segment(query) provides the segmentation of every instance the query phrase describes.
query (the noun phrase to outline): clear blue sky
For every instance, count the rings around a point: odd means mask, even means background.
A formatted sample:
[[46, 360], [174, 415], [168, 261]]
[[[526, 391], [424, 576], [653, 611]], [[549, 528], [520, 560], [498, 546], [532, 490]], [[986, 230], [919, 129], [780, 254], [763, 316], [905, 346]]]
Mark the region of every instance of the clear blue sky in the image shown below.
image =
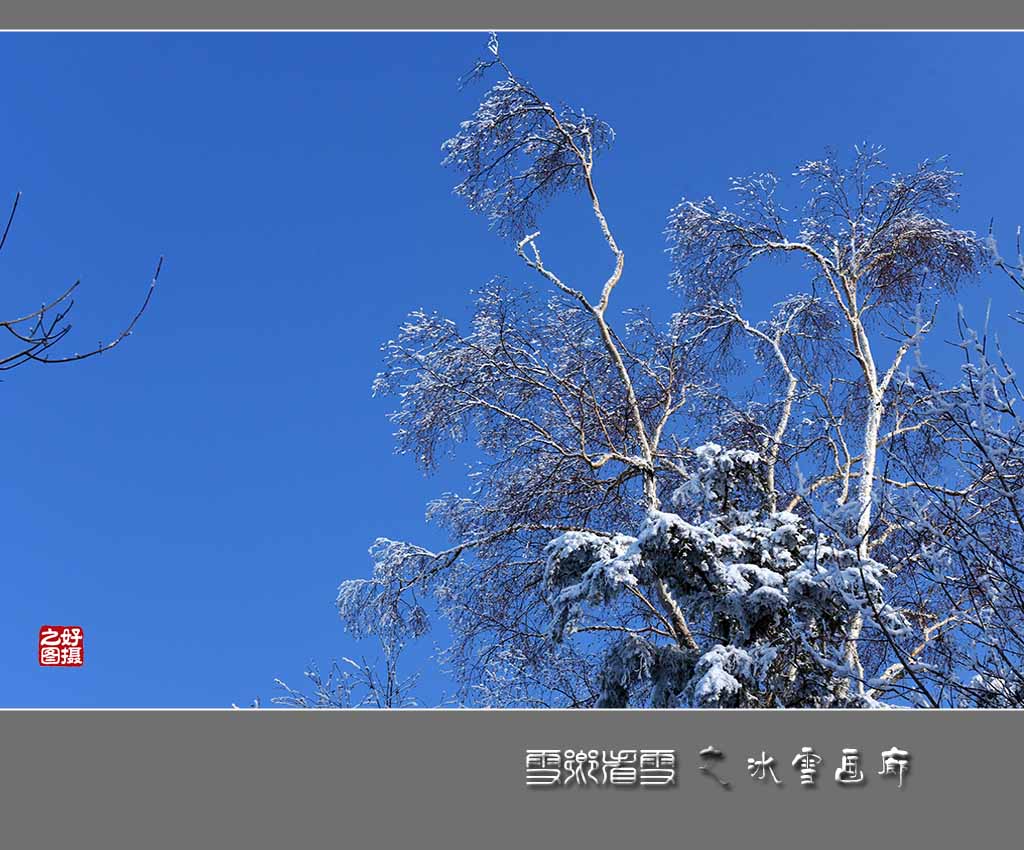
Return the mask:
[[[160, 288], [133, 338], [112, 354], [70, 367], [23, 367], [1, 382], [3, 563], [0, 567], [0, 706], [224, 706], [272, 696], [275, 675], [298, 684], [306, 661], [362, 652], [342, 631], [333, 606], [337, 584], [371, 569], [366, 549], [376, 535], [438, 542], [422, 520], [425, 500], [459, 481], [459, 465], [427, 481], [406, 458], [393, 456], [386, 402], [369, 397], [380, 348], [410, 308], [425, 306], [464, 318], [471, 290], [499, 272], [526, 280], [508, 248], [450, 194], [454, 178], [440, 167], [440, 144], [475, 105], [480, 88], [457, 92], [456, 79], [484, 49], [484, 34], [0, 34], [0, 200], [24, 192], [15, 228], [0, 261], [0, 315], [20, 314], [80, 276], [74, 348], [111, 335], [140, 301], [158, 256], [167, 255]], [[959, 225], [983, 230], [994, 215], [1006, 239], [1024, 215], [1020, 34], [523, 34], [502, 36], [505, 57], [550, 98], [584, 106], [616, 127], [617, 145], [600, 165], [605, 207], [628, 257], [622, 302], [667, 304], [662, 231], [666, 212], [682, 196], [724, 195], [728, 176], [769, 169], [789, 174], [796, 161], [864, 140], [885, 144], [899, 167], [943, 153], [965, 174]], [[576, 280], [599, 274], [606, 259], [576, 201], [557, 204], [545, 228], [552, 256]], [[82, 670], [40, 669], [35, 662], [38, 627], [46, 622], [85, 626], [87, 662]], [[962, 298], [971, 314], [979, 317], [991, 289], [997, 317], [1014, 295], [996, 280]], [[777, 275], [762, 282], [770, 302], [787, 284]], [[444, 680], [429, 673], [426, 691], [440, 691]]]

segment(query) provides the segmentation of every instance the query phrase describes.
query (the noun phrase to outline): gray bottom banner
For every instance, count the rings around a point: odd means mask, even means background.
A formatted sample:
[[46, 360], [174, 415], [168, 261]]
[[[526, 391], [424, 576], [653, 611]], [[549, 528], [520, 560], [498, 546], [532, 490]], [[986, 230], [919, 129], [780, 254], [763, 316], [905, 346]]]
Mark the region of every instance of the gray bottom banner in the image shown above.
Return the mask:
[[326, 846], [489, 848], [631, 847], [650, 843], [727, 848], [785, 846], [954, 848], [1012, 833], [1024, 754], [1020, 712], [842, 711], [320, 711], [239, 710], [235, 711], [0, 711], [3, 764], [0, 792], [6, 846], [21, 848], [281, 847]]

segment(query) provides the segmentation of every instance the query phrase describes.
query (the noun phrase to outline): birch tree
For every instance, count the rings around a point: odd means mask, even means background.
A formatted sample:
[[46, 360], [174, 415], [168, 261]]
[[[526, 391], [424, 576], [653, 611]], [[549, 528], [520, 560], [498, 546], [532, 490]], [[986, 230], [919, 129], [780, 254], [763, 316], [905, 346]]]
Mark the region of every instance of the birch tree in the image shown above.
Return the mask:
[[[466, 443], [474, 447], [475, 464], [465, 493], [441, 495], [426, 512], [451, 538], [441, 551], [389, 538], [374, 542], [372, 576], [342, 582], [337, 602], [342, 619], [356, 637], [395, 629], [411, 640], [442, 616], [453, 638], [446, 657], [467, 704], [543, 706], [852, 706], [953, 704], [958, 672], [947, 651], [950, 633], [919, 532], [939, 518], [934, 495], [961, 501], [970, 486], [935, 484], [950, 470], [950, 398], [967, 403], [963, 388], [943, 390], [917, 356], [942, 303], [994, 261], [990, 244], [942, 217], [956, 208], [958, 175], [941, 161], [926, 161], [904, 174], [887, 167], [880, 147], [860, 146], [846, 159], [833, 152], [798, 166], [792, 180], [802, 200], [795, 216], [779, 199], [783, 181], [769, 173], [732, 181], [731, 205], [683, 199], [670, 213], [665, 231], [679, 311], [658, 321], [647, 309], [627, 308], [629, 265], [599, 187], [600, 166], [615, 137], [609, 125], [580, 107], [556, 106], [511, 70], [494, 38], [472, 77], [495, 80], [474, 113], [443, 146], [444, 163], [461, 176], [455, 192], [507, 239], [533, 281], [524, 287], [493, 280], [479, 291], [469, 328], [426, 310], [415, 311], [384, 349], [385, 364], [373, 390], [395, 399], [396, 446], [428, 472]], [[550, 263], [540, 222], [545, 203], [557, 193], [576, 193], [603, 244], [607, 272], [598, 280], [571, 280]], [[769, 260], [780, 260], [797, 288], [764, 317], [748, 315], [742, 296], [749, 279]], [[757, 380], [738, 390], [739, 370]]]
[[[878, 480], [878, 459], [886, 444], [931, 427], [900, 390], [904, 358], [933, 327], [939, 297], [955, 294], [962, 281], [977, 275], [986, 259], [983, 245], [973, 232], [954, 229], [937, 215], [957, 204], [956, 173], [938, 163], [924, 161], [910, 174], [888, 174], [879, 148], [856, 148], [852, 163], [844, 168], [834, 154], [802, 164], [796, 172], [808, 195], [796, 233], [774, 198], [778, 179], [769, 173], [733, 182], [736, 210], [720, 209], [712, 200], [681, 203], [669, 221], [675, 283], [707, 311], [722, 313], [721, 295], [735, 289], [740, 273], [764, 257], [795, 255], [803, 259], [811, 280], [807, 295], [833, 316], [841, 350], [828, 359], [827, 385], [821, 378], [821, 366], [797, 353], [800, 365], [790, 365], [777, 333], [771, 347], [788, 379], [783, 418], [767, 443], [770, 460], [785, 437], [791, 405], [801, 384], [807, 389], [818, 422], [810, 427], [830, 446], [834, 469], [817, 474], [795, 497], [805, 502], [810, 494], [835, 494], [835, 504], [851, 506], [847, 513], [858, 557], [867, 561], [873, 548], [873, 530], [887, 528], [887, 518], [875, 511], [880, 483], [895, 488], [914, 487], [915, 481]], [[846, 660], [863, 693], [864, 675], [858, 648], [863, 616], [852, 619], [846, 643]], [[749, 333], [758, 333], [737, 314], [733, 319]], [[890, 346], [882, 355], [880, 338]]]
[[[928, 625], [913, 653], [930, 661], [923, 675], [933, 680], [950, 704], [972, 707], [1024, 707], [1024, 531], [1024, 432], [1018, 411], [1023, 392], [993, 329], [996, 317], [985, 315], [979, 328], [973, 327], [963, 309], [957, 314], [958, 346], [963, 358], [960, 381], [943, 388], [923, 366], [916, 369], [916, 400], [942, 432], [943, 477], [923, 475], [914, 454], [897, 454], [892, 461], [904, 475], [920, 481], [918, 498], [904, 505], [900, 523], [910, 532], [915, 555], [925, 574], [921, 609], [927, 612]], [[1002, 257], [991, 233], [985, 242], [991, 260], [1020, 289], [1023, 264], [1018, 231], [1015, 262]], [[1020, 323], [1019, 312], [1008, 317]]]

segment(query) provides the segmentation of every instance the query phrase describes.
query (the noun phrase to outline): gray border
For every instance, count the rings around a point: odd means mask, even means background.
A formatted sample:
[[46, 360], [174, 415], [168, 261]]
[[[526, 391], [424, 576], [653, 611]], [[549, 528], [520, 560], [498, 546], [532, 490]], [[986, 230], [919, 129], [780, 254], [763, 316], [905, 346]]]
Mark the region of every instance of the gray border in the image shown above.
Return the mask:
[[[147, 849], [155, 847], [438, 847], [457, 848], [694, 847], [737, 848], [802, 847], [955, 848], [1013, 833], [1024, 745], [1018, 713], [921, 711], [764, 711], [705, 711], [174, 711], [0, 711], [3, 768], [0, 772], [0, 803], [6, 847], [80, 847]], [[660, 748], [678, 752], [677, 785], [662, 789], [577, 788], [532, 789], [525, 786], [525, 750], [529, 748]], [[863, 786], [839, 786], [833, 776], [844, 746], [860, 748], [866, 781]], [[896, 745], [911, 752], [911, 767], [901, 790], [894, 779], [879, 777], [880, 751]], [[803, 745], [813, 747], [824, 759], [815, 789], [802, 788], [790, 761]], [[719, 771], [734, 787], [726, 792], [698, 771], [698, 751], [712, 743], [726, 754]], [[746, 758], [763, 750], [776, 757], [781, 787], [758, 783], [747, 774]]]
[[[1019, 767], [1024, 761], [1019, 712], [839, 711], [704, 712], [446, 711], [425, 712], [109, 711], [0, 711], [0, 799], [5, 843], [17, 848], [100, 846], [108, 848], [337, 846], [560, 847], [700, 846], [959, 847], [1007, 834], [1015, 823]], [[983, 28], [1022, 25], [1021, 12], [1001, 3], [930, 4], [925, 13], [891, 4], [827, 9], [814, 2], [667, 10], [663, 2], [591, 3], [583, 14], [518, 0], [488, 12], [476, 1], [458, 7], [398, 9], [392, 4], [349, 9], [294, 0], [288, 7], [256, 1], [234, 10], [209, 0], [200, 6], [144, 9], [133, 3], [50, 4], [0, 11], [0, 26], [11, 28], [277, 29], [332, 28], [470, 29], [575, 28]], [[532, 748], [669, 748], [679, 755], [679, 781], [670, 790], [526, 789], [524, 778], [524, 750]], [[893, 745], [910, 750], [913, 764], [903, 789], [875, 775], [878, 752]], [[840, 788], [830, 778], [843, 747], [860, 748], [869, 782], [862, 788]], [[787, 762], [806, 744], [826, 758], [817, 790], [802, 789]], [[784, 788], [759, 785], [747, 776], [745, 759], [764, 750], [777, 757]], [[724, 792], [698, 771], [697, 751], [711, 743], [727, 753], [721, 770], [735, 790]]]
[[15, 29], [464, 29], [468, 30], [559, 29], [975, 29], [1024, 27], [1024, 10], [1004, 0], [973, 0], [969, 3], [941, 0], [922, 2], [863, 0], [855, 4], [829, 4], [814, 0], [786, 0], [693, 4], [670, 4], [663, 0], [594, 0], [569, 4], [540, 0], [521, 0], [487, 3], [482, 0], [447, 0], [442, 4], [427, 4], [410, 0], [357, 4], [316, 0], [294, 0], [286, 4], [264, 0], [206, 0], [202, 3], [183, 0], [173, 4], [143, 4], [135, 0], [95, 0], [87, 5], [78, 0], [52, 0], [46, 3], [19, 2], [5, 2], [0, 13], [0, 28]]

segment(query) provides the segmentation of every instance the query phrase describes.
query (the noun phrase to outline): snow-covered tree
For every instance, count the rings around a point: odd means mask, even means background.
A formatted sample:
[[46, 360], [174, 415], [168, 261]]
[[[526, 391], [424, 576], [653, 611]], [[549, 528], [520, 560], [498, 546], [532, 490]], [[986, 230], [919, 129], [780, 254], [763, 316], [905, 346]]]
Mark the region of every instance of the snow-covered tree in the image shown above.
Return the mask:
[[[337, 601], [342, 620], [357, 636], [385, 629], [408, 640], [426, 633], [434, 616], [444, 617], [453, 639], [446, 656], [466, 703], [493, 705], [842, 706], [958, 704], [971, 687], [997, 704], [1013, 686], [996, 646], [976, 641], [987, 661], [970, 666], [972, 633], [950, 637], [948, 580], [935, 581], [942, 559], [969, 555], [951, 543], [982, 488], [1012, 514], [1018, 479], [999, 480], [986, 452], [1000, 451], [1002, 476], [1020, 469], [1005, 459], [1017, 433], [994, 423], [970, 453], [957, 455], [949, 433], [984, 416], [1012, 417], [1005, 373], [980, 365], [977, 339], [965, 335], [965, 383], [944, 390], [916, 356], [920, 342], [934, 328], [940, 300], [996, 262], [991, 241], [951, 226], [942, 216], [957, 205], [957, 173], [929, 160], [905, 174], [890, 170], [879, 147], [856, 147], [847, 163], [834, 152], [796, 168], [797, 215], [778, 198], [787, 187], [771, 173], [733, 181], [731, 206], [684, 199], [670, 212], [666, 232], [679, 311], [659, 321], [649, 311], [618, 306], [627, 286], [625, 257], [598, 191], [598, 161], [615, 139], [611, 127], [584, 109], [553, 105], [510, 69], [493, 38], [490, 58], [477, 64], [473, 77], [496, 79], [475, 112], [443, 146], [444, 162], [462, 176], [455, 191], [509, 240], [540, 288], [491, 281], [477, 295], [473, 319], [467, 328], [429, 311], [415, 311], [390, 343], [374, 391], [394, 398], [397, 445], [429, 472], [460, 444], [473, 443], [476, 459], [465, 493], [444, 493], [427, 511], [452, 539], [443, 551], [383, 538], [372, 546], [373, 575], [343, 582]], [[607, 251], [608, 271], [595, 282], [569, 280], [546, 260], [538, 224], [545, 203], [558, 192], [580, 192]], [[746, 314], [742, 296], [747, 270], [772, 258], [791, 262], [797, 289], [762, 319]], [[979, 548], [970, 554], [974, 587], [961, 586], [959, 606], [980, 593]], [[1022, 591], [1005, 569], [1000, 599]]]
[[375, 632], [381, 652], [375, 660], [364, 656], [357, 660], [348, 657], [332, 660], [325, 674], [315, 662], [308, 664], [304, 673], [305, 689], [292, 687], [281, 679], [274, 680], [279, 693], [270, 700], [273, 704], [294, 708], [400, 708], [419, 706], [415, 693], [419, 677], [416, 673], [406, 675], [399, 671], [400, 658], [406, 646], [402, 628], [381, 623]]
[[[922, 476], [917, 458], [907, 453], [892, 460], [906, 476], [921, 479], [919, 498], [906, 505], [901, 521], [914, 543], [914, 558], [921, 563], [928, 625], [914, 654], [925, 654], [930, 664], [922, 675], [933, 680], [950, 703], [972, 707], [1024, 707], [1024, 427], [1018, 409], [1024, 394], [1000, 347], [997, 336], [989, 331], [989, 317], [980, 331], [971, 326], [961, 310], [958, 323], [963, 362], [961, 380], [946, 389], [936, 384], [925, 370], [919, 370], [916, 391], [919, 405], [927, 410], [942, 436], [943, 477]], [[993, 262], [1019, 286], [1023, 262], [1004, 261], [990, 236], [988, 245]]]

